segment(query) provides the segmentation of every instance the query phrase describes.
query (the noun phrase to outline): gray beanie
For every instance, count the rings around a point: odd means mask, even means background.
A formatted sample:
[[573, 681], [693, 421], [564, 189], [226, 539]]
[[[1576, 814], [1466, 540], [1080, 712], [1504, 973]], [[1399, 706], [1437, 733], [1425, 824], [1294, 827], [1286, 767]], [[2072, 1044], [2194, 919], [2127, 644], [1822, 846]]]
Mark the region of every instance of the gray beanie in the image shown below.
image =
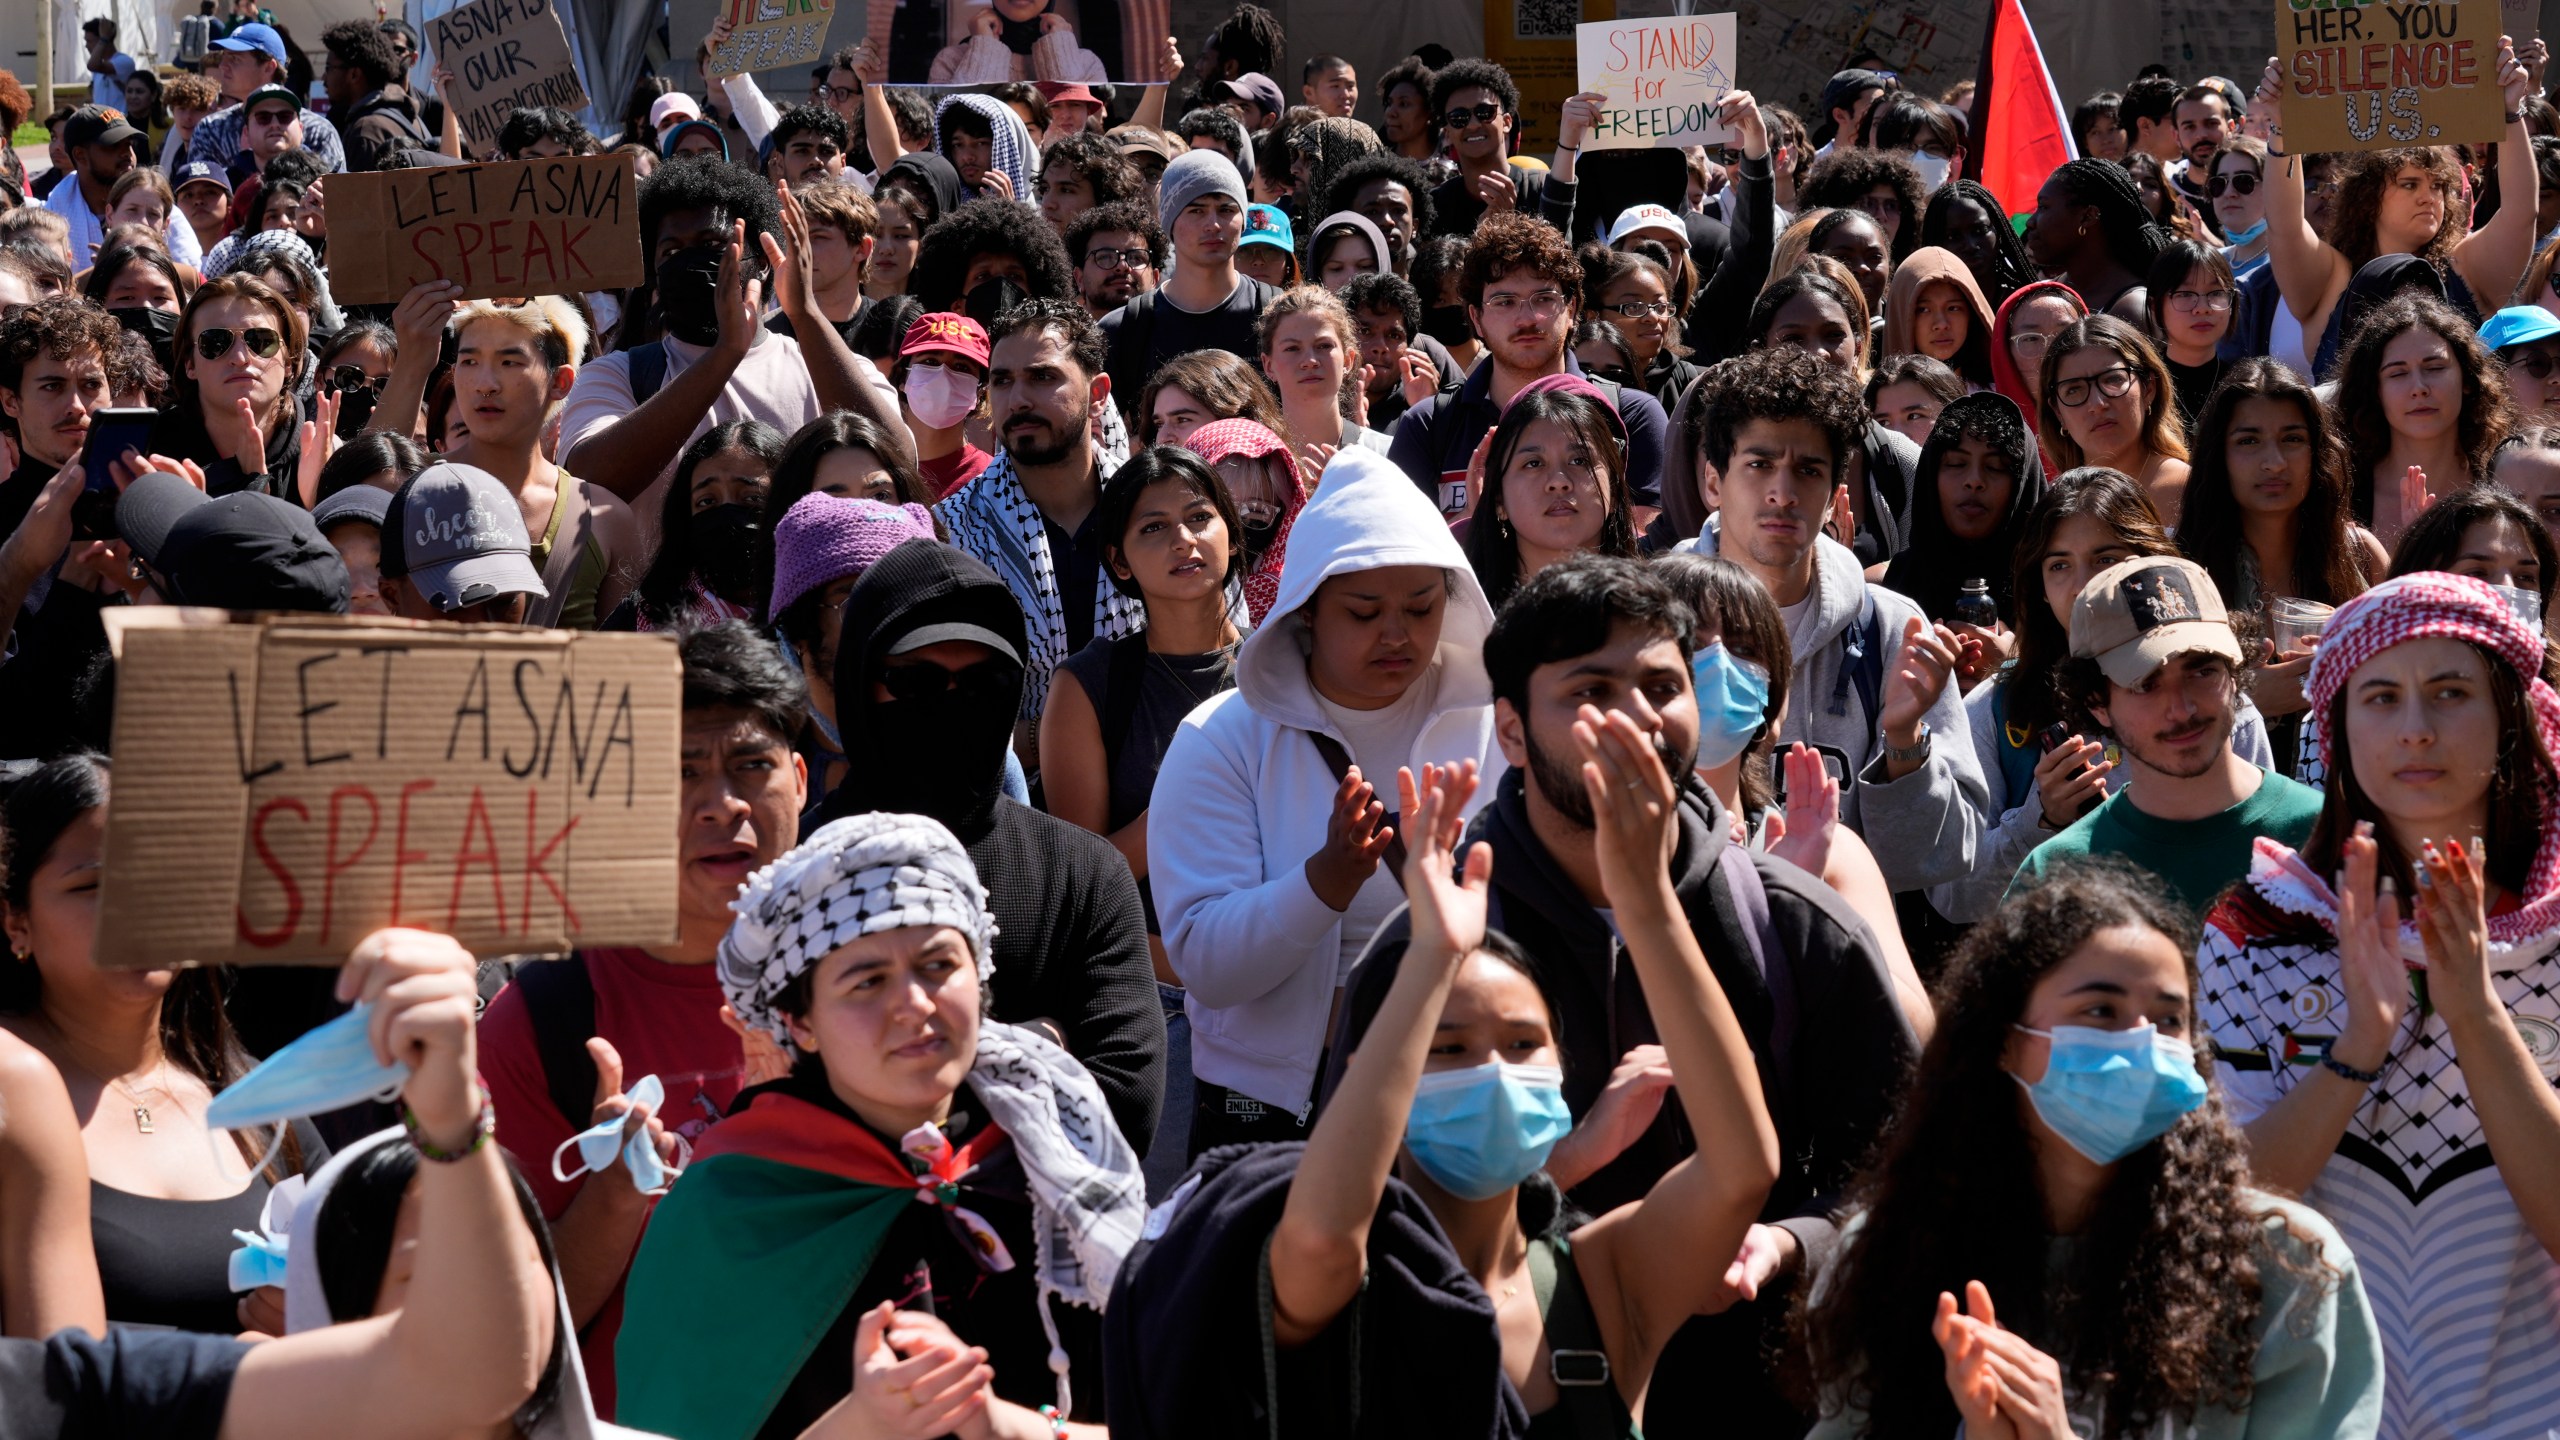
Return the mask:
[[1246, 187], [1238, 169], [1224, 154], [1212, 149], [1193, 149], [1175, 158], [1166, 168], [1159, 185], [1160, 224], [1169, 235], [1177, 217], [1191, 202], [1210, 194], [1225, 194], [1232, 197], [1240, 210], [1249, 203]]

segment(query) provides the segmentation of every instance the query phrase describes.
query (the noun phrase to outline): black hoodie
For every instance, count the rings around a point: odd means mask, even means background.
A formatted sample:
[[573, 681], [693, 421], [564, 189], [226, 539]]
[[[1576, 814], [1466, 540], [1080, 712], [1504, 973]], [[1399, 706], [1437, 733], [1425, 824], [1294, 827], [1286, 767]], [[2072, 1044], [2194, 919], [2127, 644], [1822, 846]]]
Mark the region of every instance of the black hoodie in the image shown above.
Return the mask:
[[926, 626], [971, 625], [992, 632], [1021, 654], [1029, 648], [1020, 606], [994, 571], [963, 551], [926, 539], [898, 546], [865, 573], [845, 602], [833, 687], [848, 776], [812, 816], [814, 825], [882, 809], [926, 814], [948, 826], [971, 854], [996, 924], [989, 1014], [1012, 1024], [1046, 1018], [1062, 1030], [1067, 1048], [1094, 1075], [1126, 1137], [1143, 1157], [1152, 1137], [1162, 1100], [1165, 1037], [1138, 891], [1125, 861], [1102, 837], [1001, 796], [1003, 757], [1020, 704], [1021, 668], [1010, 664], [1010, 685], [996, 703], [966, 702], [956, 690], [939, 702], [876, 702], [871, 691], [893, 644]]
[[[1833, 1238], [1835, 1210], [1887, 1123], [1920, 1049], [1868, 927], [1826, 884], [1786, 861], [1749, 853], [1785, 969], [1776, 979], [1760, 970], [1726, 863], [1727, 818], [1714, 796], [1694, 785], [1685, 789], [1670, 874], [1695, 936], [1753, 1048], [1780, 1144], [1781, 1166], [1759, 1219], [1795, 1234], [1808, 1275]], [[1535, 956], [1555, 1006], [1566, 1102], [1578, 1122], [1590, 1112], [1628, 1049], [1660, 1041], [1633, 966], [1611, 928], [1532, 830], [1522, 769], [1501, 778], [1495, 799], [1472, 821], [1467, 839], [1490, 843], [1495, 855], [1489, 921]], [[1799, 1433], [1809, 1422], [1782, 1399], [1762, 1351], [1781, 1337], [1788, 1292], [1773, 1286], [1757, 1300], [1684, 1325], [1658, 1364], [1649, 1405], [1659, 1415], [1712, 1404], [1734, 1434]], [[1637, 1142], [1570, 1192], [1575, 1205], [1595, 1216], [1640, 1198], [1696, 1146], [1675, 1096]], [[1378, 935], [1359, 967], [1404, 948], [1405, 920], [1400, 912]]]

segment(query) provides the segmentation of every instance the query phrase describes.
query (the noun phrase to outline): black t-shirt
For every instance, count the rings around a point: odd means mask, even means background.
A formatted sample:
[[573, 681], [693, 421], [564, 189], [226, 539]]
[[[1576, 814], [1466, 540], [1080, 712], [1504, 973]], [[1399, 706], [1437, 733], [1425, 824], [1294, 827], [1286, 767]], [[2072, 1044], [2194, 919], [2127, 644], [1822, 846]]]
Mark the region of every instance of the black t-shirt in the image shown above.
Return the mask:
[[146, 1436], [156, 1440], [212, 1440], [219, 1432], [234, 1377], [249, 1346], [233, 1338], [171, 1331], [112, 1330], [104, 1340], [70, 1328], [44, 1340], [0, 1338], [0, 1435], [12, 1440], [37, 1440], [47, 1437]]
[[[859, 300], [853, 315], [844, 322], [830, 322], [848, 346], [852, 345], [855, 331], [874, 302], [871, 297], [863, 296]], [[775, 333], [799, 338], [787, 315], [777, 311], [766, 323], [766, 328]]]
[[[1194, 313], [1170, 302], [1161, 289], [1137, 298], [1102, 319], [1113, 390], [1126, 413], [1137, 404], [1141, 388], [1156, 368], [1174, 357], [1193, 350], [1222, 349], [1252, 362], [1259, 354], [1255, 330], [1261, 311], [1281, 293], [1277, 288], [1241, 275], [1236, 287], [1219, 307]], [[1143, 321], [1145, 348], [1137, 351], [1122, 339], [1122, 329], [1129, 321], [1131, 306], [1146, 298], [1149, 318]]]
[[1095, 518], [1098, 511], [1089, 513], [1083, 524], [1071, 534], [1044, 516], [1043, 521], [1059, 591], [1059, 599], [1070, 653], [1083, 649], [1093, 639], [1100, 573], [1105, 560]]
[[[134, 1194], [91, 1182], [91, 1228], [108, 1318], [114, 1324], [138, 1324], [206, 1334], [230, 1334], [238, 1332], [237, 1297], [228, 1278], [229, 1255], [237, 1246], [232, 1231], [255, 1231], [271, 1187], [262, 1171], [237, 1195], [210, 1201], [167, 1200]], [[330, 1152], [308, 1120], [295, 1120], [291, 1125], [300, 1147], [302, 1173], [315, 1173]], [[279, 1155], [278, 1169], [290, 1170]], [[228, 1135], [214, 1143], [228, 1146]]]

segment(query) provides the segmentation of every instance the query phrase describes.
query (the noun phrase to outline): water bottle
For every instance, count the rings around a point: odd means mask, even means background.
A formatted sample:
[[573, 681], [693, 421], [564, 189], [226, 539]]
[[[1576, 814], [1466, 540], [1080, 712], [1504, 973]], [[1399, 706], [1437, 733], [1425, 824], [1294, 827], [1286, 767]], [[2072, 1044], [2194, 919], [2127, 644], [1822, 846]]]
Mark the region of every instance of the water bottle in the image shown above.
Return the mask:
[[1973, 578], [1963, 581], [1960, 594], [1954, 606], [1954, 617], [1958, 622], [1988, 631], [1998, 624], [1997, 607], [1989, 595], [1986, 579]]

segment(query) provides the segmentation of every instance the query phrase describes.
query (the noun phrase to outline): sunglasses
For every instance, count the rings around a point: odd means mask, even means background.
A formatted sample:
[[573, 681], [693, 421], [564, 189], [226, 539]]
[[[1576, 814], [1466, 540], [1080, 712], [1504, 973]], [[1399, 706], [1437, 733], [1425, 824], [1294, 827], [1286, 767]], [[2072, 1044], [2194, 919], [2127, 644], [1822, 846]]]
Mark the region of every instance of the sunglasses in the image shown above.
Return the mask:
[[332, 368], [329, 375], [329, 387], [332, 392], [341, 394], [359, 392], [368, 394], [378, 399], [389, 377], [371, 378], [356, 366], [340, 365]]
[[256, 326], [239, 332], [225, 328], [215, 327], [202, 330], [196, 337], [195, 346], [199, 357], [207, 361], [217, 361], [230, 354], [236, 343], [245, 345], [253, 356], [263, 359], [275, 356], [281, 349], [284, 337], [277, 329]]
[[2499, 357], [2509, 372], [2521, 372], [2538, 382], [2550, 379], [2555, 372], [2560, 370], [2560, 357], [2541, 349], [2520, 349], [2500, 353]]
[[1503, 113], [1501, 105], [1487, 102], [1470, 107], [1454, 107], [1443, 113], [1441, 123], [1444, 128], [1461, 128], [1471, 124], [1490, 124]]
[[2254, 194], [2261, 182], [2256, 174], [2244, 172], [2236, 174], [2215, 174], [2208, 183], [2208, 197], [2217, 199], [2230, 192], [2245, 197]]
[[990, 659], [955, 672], [929, 662], [888, 668], [881, 671], [880, 682], [894, 700], [904, 702], [922, 700], [955, 692], [963, 704], [1018, 704], [1018, 682], [1005, 662]]

